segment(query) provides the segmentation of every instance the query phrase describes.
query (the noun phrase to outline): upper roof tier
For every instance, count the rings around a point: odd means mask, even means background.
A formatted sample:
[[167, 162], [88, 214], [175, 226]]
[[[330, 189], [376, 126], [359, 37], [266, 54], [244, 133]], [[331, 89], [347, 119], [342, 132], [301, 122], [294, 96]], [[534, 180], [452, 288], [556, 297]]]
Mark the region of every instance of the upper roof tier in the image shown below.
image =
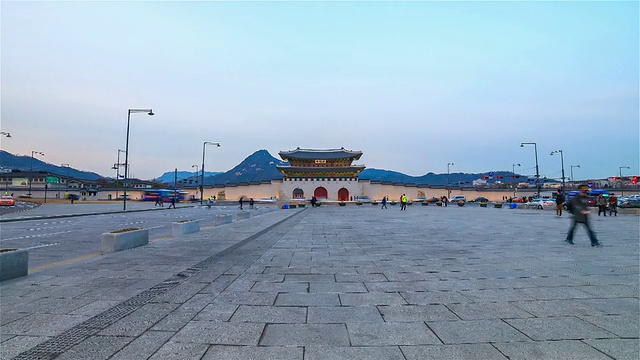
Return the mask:
[[289, 151], [282, 151], [278, 153], [284, 161], [288, 161], [290, 159], [316, 159], [320, 160], [325, 159], [325, 160], [334, 159], [347, 159], [358, 160], [362, 155], [362, 151], [357, 151], [347, 150], [343, 147], [339, 149], [302, 149], [298, 147], [297, 149]]

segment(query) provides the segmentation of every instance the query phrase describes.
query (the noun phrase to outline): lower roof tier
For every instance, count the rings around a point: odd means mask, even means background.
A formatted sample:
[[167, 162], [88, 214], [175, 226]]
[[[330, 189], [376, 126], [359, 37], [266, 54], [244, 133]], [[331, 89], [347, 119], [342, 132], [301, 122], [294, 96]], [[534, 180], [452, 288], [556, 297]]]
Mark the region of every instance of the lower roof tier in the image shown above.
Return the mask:
[[359, 173], [365, 169], [365, 166], [330, 167], [304, 167], [282, 166], [276, 166], [279, 171], [287, 177], [311, 177], [315, 178], [338, 177], [355, 177]]

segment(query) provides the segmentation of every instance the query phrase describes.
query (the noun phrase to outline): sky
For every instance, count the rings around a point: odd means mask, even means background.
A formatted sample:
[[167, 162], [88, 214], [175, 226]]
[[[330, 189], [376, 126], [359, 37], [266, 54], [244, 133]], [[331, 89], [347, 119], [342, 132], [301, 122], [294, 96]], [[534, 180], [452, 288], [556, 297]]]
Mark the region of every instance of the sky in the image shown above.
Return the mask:
[[[541, 176], [560, 179], [563, 161], [567, 178], [573, 166], [575, 179], [602, 178], [617, 175], [623, 165], [623, 175], [640, 174], [639, 75], [639, 2], [337, 2], [155, 2], [147, 1], [31, 2], [1, 1], [1, 130], [12, 134], [11, 138], [1, 137], [1, 148], [14, 154], [31, 155], [32, 150], [46, 153], [38, 159], [54, 164], [68, 164], [77, 169], [114, 177], [119, 148], [125, 150], [128, 109], [152, 108], [156, 116], [132, 113], [129, 125], [129, 150], [130, 176], [149, 180], [171, 170], [192, 171], [201, 166], [204, 141], [219, 142], [221, 147], [206, 146], [206, 171], [227, 171], [256, 151], [264, 148], [274, 156], [297, 147], [315, 149], [344, 148], [364, 152], [358, 164], [417, 176], [432, 173], [456, 172], [514, 171], [527, 175], [535, 175], [536, 151]], [[522, 142], [536, 142], [536, 146], [519, 147]]]

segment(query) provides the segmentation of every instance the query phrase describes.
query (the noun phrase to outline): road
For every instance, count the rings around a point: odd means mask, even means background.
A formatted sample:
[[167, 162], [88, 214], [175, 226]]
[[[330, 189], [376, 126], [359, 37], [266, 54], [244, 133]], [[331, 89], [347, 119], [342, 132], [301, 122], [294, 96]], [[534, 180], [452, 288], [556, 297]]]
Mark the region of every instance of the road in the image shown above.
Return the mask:
[[230, 206], [216, 206], [209, 208], [199, 206], [179, 208], [175, 210], [164, 210], [107, 214], [19, 221], [2, 223], [2, 230], [0, 238], [0, 248], [12, 248], [29, 249], [29, 266], [31, 270], [37, 270], [82, 258], [99, 255], [101, 248], [101, 234], [115, 230], [130, 227], [136, 227], [148, 229], [151, 242], [158, 241], [172, 237], [172, 223], [181, 220], [192, 219], [201, 221], [200, 226], [204, 228], [213, 226], [214, 217], [218, 214], [225, 213], [233, 213], [239, 211], [238, 207]]

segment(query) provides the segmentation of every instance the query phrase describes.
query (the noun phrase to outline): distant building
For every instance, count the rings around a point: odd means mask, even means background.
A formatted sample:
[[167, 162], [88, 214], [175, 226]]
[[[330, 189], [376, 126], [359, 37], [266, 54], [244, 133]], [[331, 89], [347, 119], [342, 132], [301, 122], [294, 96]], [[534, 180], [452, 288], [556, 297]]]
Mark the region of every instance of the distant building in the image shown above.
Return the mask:
[[347, 201], [356, 196], [363, 196], [361, 187], [358, 181], [357, 174], [364, 170], [366, 166], [352, 164], [362, 156], [362, 152], [349, 150], [342, 148], [321, 150], [297, 148], [291, 151], [282, 151], [278, 153], [284, 161], [288, 161], [290, 165], [276, 165], [277, 169], [284, 174], [283, 184], [280, 189], [280, 198], [301, 199], [309, 199], [314, 195], [318, 200]]

